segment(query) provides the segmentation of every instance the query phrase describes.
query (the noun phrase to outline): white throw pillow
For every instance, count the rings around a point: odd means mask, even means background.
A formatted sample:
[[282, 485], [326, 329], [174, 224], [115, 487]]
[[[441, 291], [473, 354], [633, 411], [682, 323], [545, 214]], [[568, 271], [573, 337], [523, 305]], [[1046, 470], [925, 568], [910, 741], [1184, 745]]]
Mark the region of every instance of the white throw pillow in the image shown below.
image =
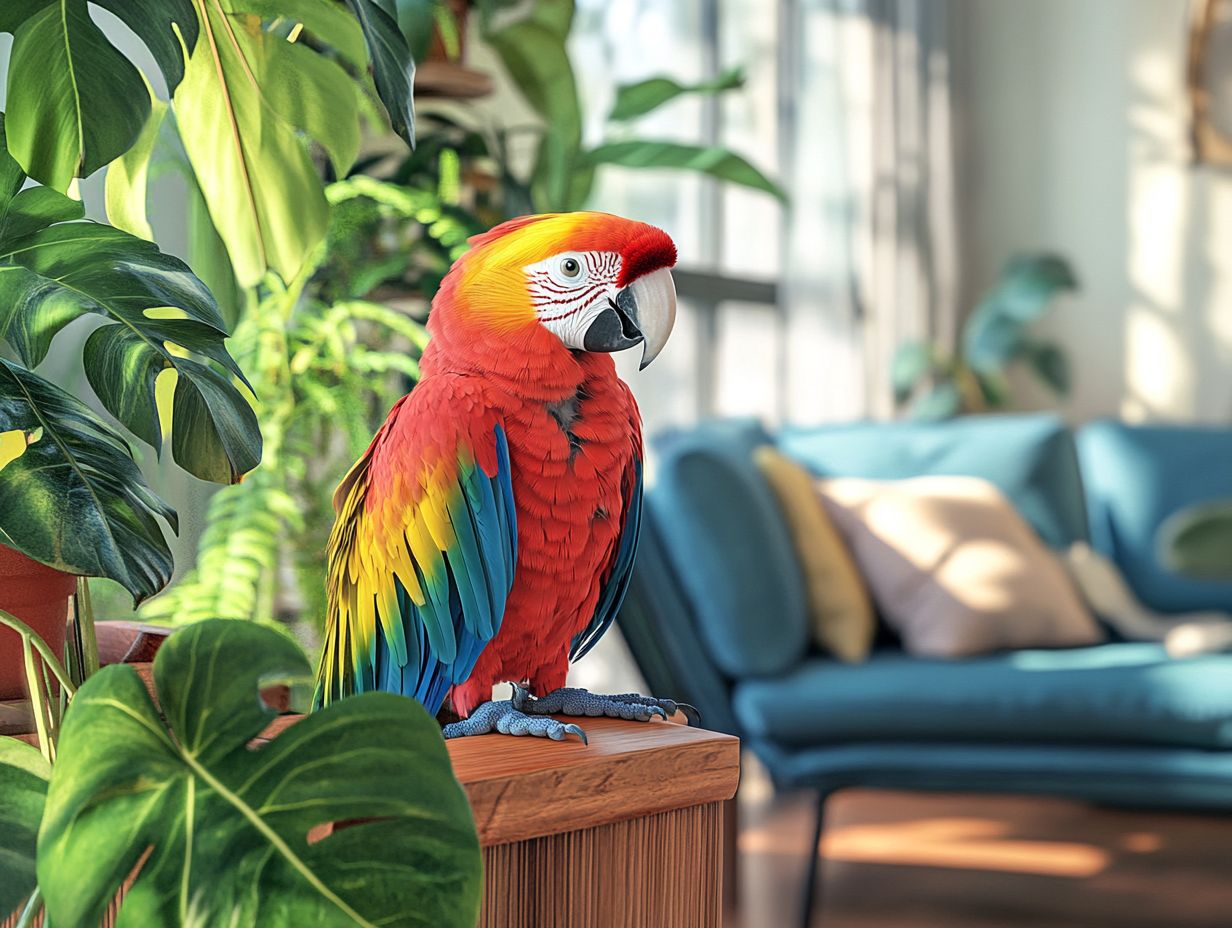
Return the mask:
[[847, 542], [884, 620], [897, 631], [907, 651], [921, 656], [957, 658], [1006, 649], [1091, 645], [1103, 640], [1103, 632], [1082, 601], [1061, 564], [1001, 492], [987, 480], [963, 476], [926, 476], [897, 481], [839, 478], [818, 481], [823, 502]]

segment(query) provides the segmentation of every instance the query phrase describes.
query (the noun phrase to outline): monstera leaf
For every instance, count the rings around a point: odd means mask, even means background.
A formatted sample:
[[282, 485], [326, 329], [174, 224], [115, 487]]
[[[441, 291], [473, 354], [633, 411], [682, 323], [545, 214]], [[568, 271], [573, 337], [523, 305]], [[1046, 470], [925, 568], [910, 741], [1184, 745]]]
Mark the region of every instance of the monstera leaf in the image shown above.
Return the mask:
[[[142, 860], [119, 914], [119, 925], [406, 926], [473, 928], [478, 916], [482, 861], [468, 803], [451, 770], [438, 727], [417, 702], [389, 694], [371, 693], [341, 701], [291, 726], [272, 741], [254, 750], [248, 744], [275, 715], [258, 699], [259, 686], [307, 677], [309, 666], [298, 646], [281, 634], [249, 623], [213, 619], [176, 632], [159, 651], [153, 668], [162, 715], [132, 667], [107, 666], [83, 683], [65, 715], [39, 839], [37, 874], [51, 924], [97, 925], [107, 900]], [[313, 826], [343, 820], [363, 820], [312, 844], [307, 838]]]
[[[228, 483], [260, 462], [260, 435], [252, 407], [220, 371], [244, 379], [224, 345], [226, 332], [210, 292], [181, 261], [161, 253], [155, 245], [109, 226], [71, 221], [81, 216], [81, 205], [45, 187], [19, 190], [25, 176], [10, 157], [0, 151], [0, 333], [28, 368], [42, 362], [55, 336], [66, 324], [86, 313], [102, 315], [108, 322], [88, 336], [83, 355], [87, 378], [106, 409], [138, 436], [160, 451], [163, 433], [155, 400], [155, 382], [165, 370], [177, 374], [172, 425], [174, 459], [184, 468], [202, 479]], [[189, 354], [215, 363], [218, 370], [192, 359]], [[0, 120], [0, 143], [5, 127]]]
[[[0, 30], [14, 33], [8, 71], [9, 149], [30, 176], [63, 192], [75, 176], [86, 176], [126, 152], [138, 138], [150, 111], [150, 99], [141, 73], [111, 43], [91, 17], [86, 0], [5, 0], [0, 11]], [[191, 0], [94, 0], [121, 18], [144, 42], [156, 60], [170, 89], [177, 87], [184, 73], [184, 46], [192, 50], [198, 37], [198, 19]]]
[[44, 806], [49, 768], [39, 751], [23, 742], [0, 736], [0, 795], [5, 799], [0, 805], [0, 918], [10, 915], [33, 891], [36, 883], [35, 872], [36, 840]]
[[165, 586], [172, 572], [172, 557], [155, 517], [160, 516], [177, 528], [176, 513], [149, 490], [123, 438], [101, 420], [89, 408], [54, 385], [18, 365], [0, 358], [0, 434], [15, 432], [25, 436], [26, 447], [0, 467], [0, 542], [58, 569], [80, 575], [106, 577], [121, 583], [138, 602]]
[[358, 87], [342, 66], [262, 23], [281, 12], [298, 22], [353, 65], [367, 64], [359, 25], [352, 17], [334, 15], [331, 0], [209, 0], [197, 0], [201, 7], [202, 38], [188, 62], [186, 74], [172, 101], [181, 139], [217, 232], [226, 246], [238, 282], [245, 287], [257, 285], [269, 269], [288, 281], [295, 277], [324, 236], [329, 216], [322, 185], [300, 132], [317, 141], [328, 151], [338, 173], [346, 173], [358, 148]]

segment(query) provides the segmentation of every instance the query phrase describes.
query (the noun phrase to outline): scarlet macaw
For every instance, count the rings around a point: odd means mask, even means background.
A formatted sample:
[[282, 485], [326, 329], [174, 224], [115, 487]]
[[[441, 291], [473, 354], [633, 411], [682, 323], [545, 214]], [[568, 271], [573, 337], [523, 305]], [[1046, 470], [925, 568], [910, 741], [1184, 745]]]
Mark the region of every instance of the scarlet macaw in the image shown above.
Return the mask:
[[[367, 450], [342, 481], [334, 496], [336, 519], [329, 545], [327, 629], [317, 685], [317, 703], [376, 688], [415, 697], [434, 715], [448, 696], [461, 720], [445, 727], [446, 738], [495, 731], [563, 739], [570, 732], [586, 739], [582, 728], [546, 717], [548, 713], [647, 720], [676, 711], [677, 703], [631, 694], [607, 697], [564, 687], [569, 661], [585, 654], [610, 626], [623, 599], [635, 553], [641, 504], [643, 448], [638, 407], [608, 353], [643, 344], [643, 369], [662, 350], [675, 320], [674, 243], [656, 227], [606, 214], [581, 212], [517, 218], [471, 240], [473, 248], [453, 265], [432, 304], [419, 384], [396, 404]], [[513, 683], [512, 700], [490, 701], [494, 683]]]

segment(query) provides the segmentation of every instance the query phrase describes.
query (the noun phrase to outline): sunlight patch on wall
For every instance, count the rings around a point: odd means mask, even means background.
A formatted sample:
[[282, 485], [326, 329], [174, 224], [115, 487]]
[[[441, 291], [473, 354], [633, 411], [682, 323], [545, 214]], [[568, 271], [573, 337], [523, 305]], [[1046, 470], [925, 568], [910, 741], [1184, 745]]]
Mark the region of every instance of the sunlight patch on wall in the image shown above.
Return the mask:
[[1173, 417], [1180, 418], [1188, 415], [1193, 389], [1193, 370], [1185, 347], [1172, 324], [1158, 312], [1135, 306], [1129, 312], [1126, 329], [1126, 367], [1127, 393], [1122, 405], [1121, 414], [1127, 421], [1134, 422]]

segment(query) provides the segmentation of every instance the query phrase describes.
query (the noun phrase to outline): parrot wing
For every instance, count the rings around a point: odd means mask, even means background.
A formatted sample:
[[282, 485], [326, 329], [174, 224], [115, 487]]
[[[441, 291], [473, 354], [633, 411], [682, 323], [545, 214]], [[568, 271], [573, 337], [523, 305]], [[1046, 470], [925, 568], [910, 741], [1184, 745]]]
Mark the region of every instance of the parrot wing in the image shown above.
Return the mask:
[[622, 385], [630, 413], [629, 423], [634, 450], [633, 456], [623, 475], [624, 520], [621, 533], [608, 569], [603, 577], [595, 612], [587, 626], [572, 639], [569, 657], [570, 661], [578, 660], [591, 650], [614, 621], [626, 595], [639, 541], [643, 484], [642, 441], [640, 417], [631, 392], [626, 385]]
[[329, 544], [328, 621], [317, 687], [317, 704], [356, 692], [378, 689], [412, 695], [435, 714], [451, 686], [466, 681], [483, 649], [499, 630], [516, 565], [517, 532], [508, 447], [502, 425], [471, 397], [459, 394], [460, 385], [441, 378], [422, 383], [397, 405], [367, 451], [341, 483], [335, 496], [336, 520]]

